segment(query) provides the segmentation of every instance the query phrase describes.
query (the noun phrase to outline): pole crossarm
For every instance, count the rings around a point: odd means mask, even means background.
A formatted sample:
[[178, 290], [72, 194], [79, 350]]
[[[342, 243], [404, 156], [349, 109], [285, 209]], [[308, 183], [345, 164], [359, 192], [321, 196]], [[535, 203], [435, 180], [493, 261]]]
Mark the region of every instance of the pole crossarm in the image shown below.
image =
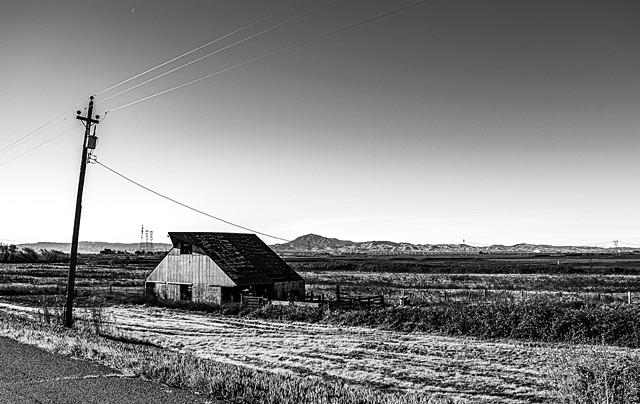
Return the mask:
[[99, 120], [97, 119], [93, 119], [86, 117], [77, 116], [76, 119], [87, 122], [97, 124], [99, 123]]

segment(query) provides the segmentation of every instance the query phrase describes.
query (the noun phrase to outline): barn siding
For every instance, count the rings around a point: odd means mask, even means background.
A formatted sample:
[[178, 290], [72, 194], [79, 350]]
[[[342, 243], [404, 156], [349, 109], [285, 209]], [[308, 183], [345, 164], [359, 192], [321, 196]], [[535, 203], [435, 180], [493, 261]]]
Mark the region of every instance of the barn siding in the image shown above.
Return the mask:
[[208, 301], [214, 302], [220, 304], [222, 303], [222, 288], [219, 286], [208, 285], [205, 297]]
[[180, 300], [180, 284], [187, 284], [192, 285], [192, 302], [208, 302], [221, 303], [221, 287], [236, 287], [235, 283], [228, 277], [210, 257], [202, 254], [180, 254], [179, 249], [173, 248], [148, 277], [147, 282], [155, 284], [154, 291], [159, 297], [172, 300]]
[[[228, 277], [210, 257], [200, 254], [188, 254], [180, 255], [178, 249], [174, 248], [170, 252], [158, 265], [152, 272], [147, 279], [148, 282], [170, 282], [221, 286], [230, 287], [236, 286], [234, 282]], [[178, 254], [173, 253], [176, 249]]]
[[179, 285], [173, 284], [155, 283], [154, 293], [159, 297], [164, 299], [175, 300], [180, 300], [180, 290]]
[[237, 301], [242, 293], [253, 294], [257, 296], [264, 296], [274, 299], [286, 300], [292, 295], [302, 299], [305, 295], [305, 285], [304, 280], [277, 282], [265, 284], [246, 284], [238, 285], [199, 247], [193, 246], [193, 254], [180, 254], [180, 248], [174, 246], [147, 278], [148, 285], [147, 290], [152, 291], [159, 297], [172, 300], [180, 300], [180, 284], [191, 285], [192, 301], [199, 302], [211, 302], [220, 304], [224, 301]]

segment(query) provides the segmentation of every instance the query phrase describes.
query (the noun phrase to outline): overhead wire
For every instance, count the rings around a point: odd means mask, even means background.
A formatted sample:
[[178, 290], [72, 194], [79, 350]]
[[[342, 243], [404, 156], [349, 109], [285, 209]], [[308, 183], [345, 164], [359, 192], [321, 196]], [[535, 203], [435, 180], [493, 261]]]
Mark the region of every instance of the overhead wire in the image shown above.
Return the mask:
[[232, 222], [210, 214], [169, 197], [154, 190], [139, 183], [109, 167], [95, 158], [94, 162], [116, 175], [141, 188], [158, 196], [176, 204], [208, 217], [232, 226], [238, 228], [258, 234], [274, 239], [286, 242], [301, 244], [294, 241], [288, 240], [284, 238], [276, 236], [249, 228]]
[[[218, 75], [223, 73], [293, 49], [330, 36], [405, 10], [427, 2], [428, 0], [423, 0], [359, 22], [344, 28], [336, 30], [279, 50], [224, 69], [219, 71], [188, 82], [151, 95], [109, 110], [105, 114], [118, 110], [198, 82]], [[224, 36], [192, 50], [181, 55], [131, 78], [123, 81], [95, 94], [101, 94], [174, 61], [227, 37], [257, 24], [267, 19], [303, 4], [311, 0], [304, 0], [286, 8], [255, 21], [247, 25]], [[4, 153], [18, 146], [26, 141], [30, 137], [34, 136], [54, 127], [61, 123], [60, 122], [47, 128], [47, 126], [67, 113], [68, 109], [63, 112], [42, 125], [1, 149], [0, 154]], [[11, 159], [0, 164], [0, 166], [4, 165], [48, 143], [59, 136], [42, 143]], [[341, 0], [336, 0], [304, 14], [305, 15], [336, 3]], [[262, 33], [271, 30], [283, 25], [285, 23], [281, 23], [276, 26], [260, 32]], [[259, 33], [238, 42], [239, 43], [245, 41], [259, 34]], [[293, 18], [302, 18], [300, 16]]]
[[[295, 4], [270, 14], [240, 28], [207, 43], [191, 50], [163, 63], [109, 87], [96, 93], [96, 95], [102, 94], [117, 87], [164, 66], [170, 63], [211, 45], [230, 36], [247, 29], [268, 19], [290, 10], [310, 1], [311, 0], [304, 0]], [[24, 143], [30, 138], [35, 136], [62, 123], [66, 118], [54, 125], [48, 126], [66, 114], [70, 110], [68, 109], [57, 116], [46, 122], [42, 125], [6, 146], [0, 149], [0, 154], [5, 153]], [[195, 61], [168, 72], [163, 74], [152, 79], [107, 98], [109, 99], [147, 83], [195, 62]], [[45, 142], [20, 155], [21, 156], [49, 142]], [[73, 108], [74, 110], [78, 107], [74, 104]], [[106, 99], [99, 101], [101, 102], [107, 101]], [[203, 59], [201, 58], [196, 61]]]
[[640, 247], [640, 244], [631, 243], [623, 241], [621, 241], [618, 243], [625, 244], [633, 246]]
[[611, 243], [612, 245], [614, 242], [614, 240], [608, 240], [610, 241], [605, 241], [597, 243], [584, 244], [584, 246], [600, 246]]
[[65, 110], [65, 111], [23, 136], [4, 147], [0, 151], [0, 155], [5, 153], [11, 150], [25, 142], [30, 138], [35, 136], [40, 133], [50, 129], [58, 125], [66, 120], [66, 118], [53, 125], [48, 126], [63, 116], [68, 113], [69, 110]]
[[429, 1], [430, 0], [421, 0], [421, 1], [381, 14], [375, 17], [370, 18], [351, 25], [313, 38], [281, 49], [270, 53], [235, 65], [210, 74], [170, 88], [122, 105], [111, 109], [107, 112], [113, 112], [136, 104], [187, 86], [213, 77], [234, 69], [271, 57], [325, 38], [374, 21], [405, 10], [412, 8]]
[[[418, 2], [390, 11], [345, 27], [284, 48], [199, 78], [112, 109], [104, 113], [112, 112], [181, 88], [226, 72], [285, 52], [377, 20], [388, 16], [417, 6], [430, 0], [423, 0]], [[232, 226], [274, 239], [289, 243], [303, 244], [246, 227], [215, 216], [202, 211], [159, 193], [121, 174], [100, 162], [96, 158], [94, 162], [115, 174], [132, 183], [154, 194], [186, 208]], [[337, 0], [292, 18], [284, 22], [238, 41], [228, 46], [197, 59], [147, 81], [107, 98], [102, 102], [154, 80], [224, 50], [295, 20], [332, 5], [342, 0]], [[309, 1], [305, 0], [278, 12], [254, 22], [249, 25], [199, 47], [128, 79], [99, 92], [95, 95], [103, 93], [135, 79], [205, 47], [267, 19]], [[38, 145], [11, 159], [0, 164], [0, 167], [14, 160], [27, 154], [69, 132], [76, 128], [72, 128]], [[6, 150], [22, 140], [34, 134], [66, 113], [66, 111], [1, 150]]]
[[[206, 47], [237, 33], [247, 29], [261, 22], [290, 10], [310, 1], [311, 0], [304, 0], [268, 15], [216, 39], [154, 67], [130, 78], [122, 81], [103, 90], [96, 93], [96, 95], [104, 93], [121, 85], [131, 81], [141, 76]], [[62, 123], [66, 118], [53, 125], [49, 125], [66, 114], [70, 110], [66, 110], [37, 128], [11, 143], [0, 150], [0, 154], [3, 154], [26, 142], [30, 138], [35, 136]], [[103, 102], [140, 86], [200, 60], [205, 57], [202, 57], [180, 67], [137, 85], [100, 101]], [[11, 160], [12, 161], [21, 156], [47, 143], [45, 142]], [[240, 43], [267, 31], [266, 30], [236, 43]], [[77, 105], [73, 105], [73, 110], [77, 109]], [[234, 45], [234, 44], [222, 49], [226, 49]], [[207, 57], [221, 50], [205, 56]]]
[[78, 127], [73, 127], [51, 138], [46, 141], [41, 143], [14, 157], [8, 160], [1, 163], [0, 162], [0, 167], [1, 167], [27, 154], [45, 145], [77, 128]]
[[122, 81], [96, 93], [96, 96], [104, 93], [118, 87], [144, 75], [191, 54], [209, 46], [239, 32], [243, 31], [268, 19], [283, 13], [299, 6], [312, 0], [304, 0], [302, 1], [266, 16], [259, 19], [247, 25], [206, 43], [180, 55], [144, 71], [132, 77]]
[[188, 62], [133, 86], [110, 96], [100, 101], [102, 103], [156, 80], [167, 75], [191, 65], [242, 43], [292, 22], [328, 7], [343, 0], [335, 0], [330, 3], [321, 6], [314, 9], [298, 15], [276, 25], [265, 29], [240, 40]]
[[488, 247], [496, 245], [494, 244], [490, 244], [482, 243], [466, 240], [464, 240], [463, 243], [464, 244], [472, 246], [479, 246]]

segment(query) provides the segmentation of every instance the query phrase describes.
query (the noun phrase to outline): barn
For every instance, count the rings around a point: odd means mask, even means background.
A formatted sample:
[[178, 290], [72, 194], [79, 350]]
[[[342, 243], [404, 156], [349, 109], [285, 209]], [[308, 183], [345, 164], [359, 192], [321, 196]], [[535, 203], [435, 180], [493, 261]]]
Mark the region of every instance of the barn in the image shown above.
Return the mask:
[[170, 232], [169, 236], [173, 247], [147, 278], [145, 285], [147, 293], [168, 299], [218, 303], [239, 302], [241, 295], [263, 296], [275, 300], [304, 299], [304, 279], [298, 274], [261, 240], [255, 234], [204, 232]]

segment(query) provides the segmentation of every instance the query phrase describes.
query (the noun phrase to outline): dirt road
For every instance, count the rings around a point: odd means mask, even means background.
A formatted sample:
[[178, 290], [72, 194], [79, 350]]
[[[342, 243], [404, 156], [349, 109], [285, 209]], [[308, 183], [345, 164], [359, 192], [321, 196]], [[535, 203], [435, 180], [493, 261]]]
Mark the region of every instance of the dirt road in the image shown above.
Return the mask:
[[116, 370], [97, 364], [50, 353], [34, 347], [22, 344], [10, 339], [0, 337], [0, 404], [9, 403], [152, 403], [216, 403], [187, 391], [170, 388], [153, 382], [126, 376]]

